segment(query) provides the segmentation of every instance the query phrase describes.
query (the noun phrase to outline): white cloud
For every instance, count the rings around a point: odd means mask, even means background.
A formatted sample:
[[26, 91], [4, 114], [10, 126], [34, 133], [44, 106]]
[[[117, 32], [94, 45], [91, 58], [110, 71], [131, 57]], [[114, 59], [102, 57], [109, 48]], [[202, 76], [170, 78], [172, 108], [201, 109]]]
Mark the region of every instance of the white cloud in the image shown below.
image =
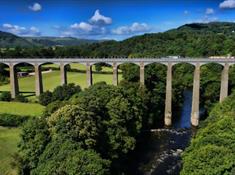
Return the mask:
[[186, 9], [184, 12], [185, 15], [188, 15], [189, 13], [188, 9], [187, 11]]
[[106, 27], [107, 25], [112, 23], [112, 19], [103, 15], [101, 15], [99, 10], [96, 10], [93, 16], [86, 22], [80, 22], [72, 24], [68, 27], [54, 27], [60, 34], [60, 36], [71, 36], [86, 37], [99, 36], [104, 35], [110, 33], [110, 32]]
[[41, 35], [41, 34], [38, 28], [37, 28], [33, 26], [29, 28], [24, 27], [16, 25], [8, 24], [10, 23], [6, 23], [2, 25], [2, 29], [7, 32], [9, 32], [17, 35], [26, 36], [37, 36]]
[[85, 22], [80, 22], [82, 23], [77, 24], [79, 23], [75, 23], [70, 26], [72, 29], [76, 29], [81, 30], [87, 32], [88, 32], [92, 31], [93, 27], [93, 26]]
[[99, 25], [104, 25], [111, 24], [112, 22], [112, 18], [104, 16], [101, 14], [100, 15], [100, 11], [97, 9], [94, 14], [91, 18], [90, 21], [92, 24]]
[[230, 8], [235, 8], [235, 0], [227, 0], [223, 1], [222, 3], [220, 3], [219, 7], [223, 9], [229, 8], [232, 9]]
[[36, 12], [42, 10], [42, 6], [38, 3], [35, 3], [31, 6], [29, 6], [29, 9]]
[[210, 15], [214, 14], [214, 9], [212, 8], [207, 8], [205, 13], [206, 15]]
[[151, 29], [150, 28], [146, 23], [140, 23], [136, 22], [131, 25], [129, 26], [122, 26], [112, 30], [113, 35], [114, 34], [121, 35], [125, 35], [134, 34], [147, 32]]

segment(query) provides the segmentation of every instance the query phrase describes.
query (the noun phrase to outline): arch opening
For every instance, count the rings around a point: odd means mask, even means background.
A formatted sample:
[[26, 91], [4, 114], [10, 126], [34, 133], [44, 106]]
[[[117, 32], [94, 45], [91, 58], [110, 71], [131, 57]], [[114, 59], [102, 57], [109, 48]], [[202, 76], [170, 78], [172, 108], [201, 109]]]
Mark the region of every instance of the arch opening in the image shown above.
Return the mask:
[[140, 78], [140, 66], [135, 63], [131, 63], [132, 62], [128, 63], [122, 63], [118, 65], [118, 70], [120, 71], [119, 76], [120, 74], [122, 75], [118, 77], [120, 81], [119, 82], [122, 80], [133, 82], [139, 82]]
[[181, 62], [183, 63], [178, 63], [172, 66], [172, 111], [174, 111], [174, 113], [172, 113], [173, 125], [176, 128], [187, 128], [191, 127], [191, 114], [193, 86], [194, 73], [195, 67], [193, 64], [185, 62]]
[[96, 63], [91, 65], [92, 75], [92, 80], [93, 84], [100, 82], [104, 82], [108, 84], [113, 84], [113, 65], [112, 65], [108, 63], [102, 62], [98, 62]]
[[4, 92], [10, 92], [10, 76], [9, 69], [9, 65], [0, 62], [0, 95]]
[[149, 123], [151, 127], [151, 128], [162, 127], [164, 126], [164, 119], [166, 95], [166, 83], [167, 71], [167, 67], [165, 64], [157, 63], [152, 63], [145, 66], [145, 85], [151, 94], [151, 96], [154, 100], [151, 103], [152, 108], [153, 112], [154, 115], [150, 115], [149, 118]]
[[68, 63], [65, 67], [67, 75], [67, 83], [73, 83], [80, 86], [83, 89], [87, 87], [86, 76], [86, 66], [83, 64], [75, 62], [71, 62], [73, 63]]
[[220, 98], [221, 78], [223, 67], [221, 64], [212, 62], [214, 63], [208, 63], [201, 66], [200, 75], [200, 107], [202, 114], [203, 112], [202, 118], [205, 118], [203, 117], [204, 115], [205, 117], [209, 110], [213, 105], [214, 103], [218, 102]]

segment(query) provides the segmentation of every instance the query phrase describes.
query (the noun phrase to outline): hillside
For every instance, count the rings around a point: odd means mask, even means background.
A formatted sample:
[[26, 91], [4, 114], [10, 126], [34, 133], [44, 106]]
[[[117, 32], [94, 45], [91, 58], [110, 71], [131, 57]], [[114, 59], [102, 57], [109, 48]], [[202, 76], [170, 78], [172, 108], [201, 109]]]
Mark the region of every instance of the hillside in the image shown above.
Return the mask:
[[99, 40], [95, 40], [81, 39], [70, 37], [24, 37], [24, 39], [36, 45], [37, 46], [47, 46], [45, 47], [54, 46], [78, 46], [82, 44], [87, 44], [99, 42]]
[[235, 124], [235, 93], [234, 93], [229, 97], [222, 103], [216, 105], [213, 109], [208, 118], [206, 119], [197, 132], [196, 136], [191, 142], [190, 146], [188, 147], [183, 155], [183, 168], [180, 175], [206, 175], [220, 175], [218, 174], [234, 175], [235, 173], [235, 130], [234, 132]]
[[186, 31], [190, 31], [204, 33], [224, 34], [227, 35], [233, 35], [235, 31], [235, 23], [225, 22], [213, 22], [209, 23], [198, 23], [186, 24], [176, 29], [177, 30]]
[[157, 57], [173, 55], [179, 55], [183, 57], [195, 57], [221, 55], [235, 55], [235, 23], [220, 22], [206, 23], [199, 23], [187, 24], [175, 29], [170, 30], [162, 33], [154, 33], [146, 34], [139, 36], [135, 36], [119, 42], [115, 41], [108, 41], [101, 43], [95, 43], [88, 46], [70, 50], [70, 56], [75, 56], [102, 57]]
[[[153, 33], [136, 36], [120, 41], [108, 40], [110, 41], [97, 42], [93, 40], [82, 40], [74, 38], [41, 37], [39, 38], [25, 38], [30, 42], [38, 46], [42, 45], [51, 46], [55, 45], [66, 46], [70, 47], [59, 47], [53, 51], [39, 50], [34, 52], [30, 51], [18, 54], [23, 57], [25, 56], [46, 57], [50, 56], [63, 57], [68, 56], [72, 57], [76, 56], [91, 57], [157, 57], [173, 55], [178, 55], [184, 57], [199, 57], [216, 56], [235, 55], [235, 23], [223, 22], [214, 22], [212, 23], [197, 23], [187, 24], [177, 28], [161, 33]], [[11, 53], [5, 53], [1, 55], [11, 57]], [[88, 45], [84, 45], [81, 43], [93, 43]]]
[[28, 41], [22, 38], [17, 36], [10, 33], [0, 31], [0, 47], [14, 47], [19, 46], [24, 47], [28, 47], [33, 46], [31, 45], [33, 44]]

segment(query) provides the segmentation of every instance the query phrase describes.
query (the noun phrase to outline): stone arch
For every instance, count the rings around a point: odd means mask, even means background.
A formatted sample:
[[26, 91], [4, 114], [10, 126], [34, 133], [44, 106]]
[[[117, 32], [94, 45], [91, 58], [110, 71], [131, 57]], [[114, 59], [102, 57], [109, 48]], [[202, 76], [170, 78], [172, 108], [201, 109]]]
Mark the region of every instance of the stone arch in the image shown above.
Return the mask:
[[45, 61], [47, 62], [42, 62], [34, 63], [40, 66], [46, 65], [49, 64], [54, 64], [59, 66], [61, 64], [56, 61]]
[[120, 65], [127, 64], [133, 64], [139, 66], [140, 66], [140, 62], [132, 61], [131, 62], [131, 58], [130, 61], [120, 62], [117, 61], [117, 65], [119, 68]]
[[5, 65], [9, 67], [9, 64], [11, 63], [5, 63], [7, 62], [0, 61], [0, 65], [1, 64]]
[[173, 67], [179, 64], [186, 64], [191, 65], [195, 67], [195, 66], [197, 63], [190, 62], [184, 61], [186, 62], [182, 61], [184, 62], [177, 62], [177, 61], [173, 63]]
[[146, 62], [148, 63], [144, 63], [145, 67], [149, 65], [156, 64], [163, 65], [167, 66], [168, 63], [162, 62]]

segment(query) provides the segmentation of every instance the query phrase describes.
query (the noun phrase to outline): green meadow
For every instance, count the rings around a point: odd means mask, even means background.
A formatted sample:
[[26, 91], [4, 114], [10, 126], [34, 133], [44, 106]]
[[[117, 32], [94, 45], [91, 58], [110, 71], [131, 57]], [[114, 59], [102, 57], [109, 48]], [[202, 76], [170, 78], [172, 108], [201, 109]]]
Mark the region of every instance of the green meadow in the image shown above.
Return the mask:
[[37, 116], [41, 115], [44, 109], [44, 107], [39, 104], [35, 103], [30, 103], [12, 102], [4, 102], [0, 101], [0, 114], [11, 114], [16, 115], [33, 116]]
[[11, 167], [12, 157], [13, 154], [17, 152], [17, 145], [19, 141], [20, 128], [14, 128], [0, 127], [0, 174], [3, 175], [13, 175], [17, 174], [15, 170]]
[[[20, 129], [21, 128], [15, 128], [1, 127], [0, 125], [0, 175], [14, 175], [16, 174], [16, 170], [14, 170], [11, 166], [12, 158], [12, 154], [16, 153], [17, 151], [17, 145], [19, 141]], [[0, 102], [0, 113], [3, 114], [7, 113], [8, 114], [20, 115], [35, 116], [39, 116], [43, 113], [44, 107], [39, 104], [34, 103], [30, 103], [10, 102]]]
[[[43, 80], [43, 87], [44, 91], [48, 90], [52, 90], [59, 85], [60, 85], [60, 71], [54, 70], [52, 72], [44, 73], [42, 74]], [[33, 76], [28, 76], [26, 77], [20, 78], [18, 79], [20, 92], [25, 96], [29, 96], [30, 97], [34, 96], [35, 88], [35, 77]], [[73, 83], [81, 86], [82, 90], [83, 89], [87, 87], [86, 74], [85, 72], [67, 72], [68, 83]], [[108, 84], [112, 84], [112, 80], [113, 76], [112, 72], [112, 68], [108, 67], [103, 67], [102, 71], [99, 73], [93, 72], [93, 83], [98, 83], [96, 82], [104, 81]], [[84, 65], [76, 64], [71, 64], [71, 68], [81, 70], [85, 70], [85, 66]], [[0, 86], [0, 92], [3, 91], [10, 91], [10, 84], [8, 84]], [[47, 67], [50, 68], [59, 66], [52, 64], [49, 65], [43, 65], [43, 67]], [[119, 73], [119, 80], [123, 79], [122, 78], [121, 73]], [[101, 72], [107, 72], [109, 72], [104, 74], [104, 73]]]

